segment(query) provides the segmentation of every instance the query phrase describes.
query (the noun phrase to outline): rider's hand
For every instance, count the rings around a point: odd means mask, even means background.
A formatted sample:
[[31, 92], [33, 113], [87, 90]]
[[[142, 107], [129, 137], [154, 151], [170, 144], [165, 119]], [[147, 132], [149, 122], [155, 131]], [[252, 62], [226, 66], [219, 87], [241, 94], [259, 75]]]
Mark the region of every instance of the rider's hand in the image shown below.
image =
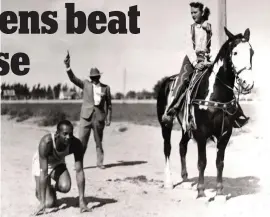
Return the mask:
[[203, 70], [205, 66], [206, 65], [202, 62], [200, 62], [195, 65], [195, 69], [199, 70]]
[[66, 68], [69, 68], [70, 66], [70, 56], [68, 51], [67, 54], [67, 55], [64, 61], [64, 62], [66, 66]]
[[208, 67], [209, 66], [213, 64], [211, 61], [207, 61], [203, 64]]

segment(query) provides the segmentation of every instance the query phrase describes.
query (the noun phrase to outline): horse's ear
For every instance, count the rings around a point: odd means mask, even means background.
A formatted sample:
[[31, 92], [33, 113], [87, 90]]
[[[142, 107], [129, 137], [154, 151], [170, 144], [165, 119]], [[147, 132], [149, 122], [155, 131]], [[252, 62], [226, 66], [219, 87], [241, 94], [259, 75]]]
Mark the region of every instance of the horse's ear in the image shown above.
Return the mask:
[[244, 33], [244, 37], [248, 42], [250, 38], [250, 32], [249, 28], [247, 28]]
[[229, 38], [230, 39], [234, 37], [234, 36], [225, 26], [224, 29], [226, 34]]

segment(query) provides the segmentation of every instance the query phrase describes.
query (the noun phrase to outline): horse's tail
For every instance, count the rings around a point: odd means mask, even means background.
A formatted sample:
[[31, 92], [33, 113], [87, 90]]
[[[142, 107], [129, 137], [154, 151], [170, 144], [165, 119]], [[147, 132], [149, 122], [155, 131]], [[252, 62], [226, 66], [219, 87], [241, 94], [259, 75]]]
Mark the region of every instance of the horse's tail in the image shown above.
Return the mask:
[[161, 82], [157, 97], [157, 114], [159, 123], [161, 123], [163, 114], [164, 114], [167, 105], [167, 101], [170, 88], [170, 84], [173, 80], [172, 79], [177, 75], [174, 75], [166, 78]]

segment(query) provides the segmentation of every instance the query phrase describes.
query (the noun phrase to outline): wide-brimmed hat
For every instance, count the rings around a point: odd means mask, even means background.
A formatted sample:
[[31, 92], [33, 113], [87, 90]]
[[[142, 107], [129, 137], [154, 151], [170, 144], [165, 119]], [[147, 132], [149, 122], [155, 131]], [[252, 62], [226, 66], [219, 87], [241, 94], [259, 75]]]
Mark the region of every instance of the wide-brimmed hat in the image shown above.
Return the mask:
[[90, 71], [90, 75], [88, 76], [92, 77], [101, 76], [102, 73], [96, 68], [91, 68]]

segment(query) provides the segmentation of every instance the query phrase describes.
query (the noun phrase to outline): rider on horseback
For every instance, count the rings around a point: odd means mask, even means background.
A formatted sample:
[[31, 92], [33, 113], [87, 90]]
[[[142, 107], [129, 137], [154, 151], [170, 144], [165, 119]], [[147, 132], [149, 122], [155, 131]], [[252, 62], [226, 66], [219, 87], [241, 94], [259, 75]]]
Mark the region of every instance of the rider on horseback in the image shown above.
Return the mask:
[[[190, 3], [192, 17], [195, 23], [191, 25], [191, 35], [193, 46], [193, 50], [191, 44], [188, 48], [189, 50], [182, 63], [182, 67], [178, 76], [177, 82], [173, 93], [174, 97], [171, 103], [167, 108], [165, 113], [163, 116], [163, 122], [167, 122], [172, 123], [175, 116], [179, 110], [183, 101], [183, 94], [194, 72], [199, 73], [207, 69], [212, 63], [210, 59], [210, 53], [211, 41], [212, 33], [211, 24], [207, 21], [210, 14], [210, 10], [201, 3], [197, 2]], [[233, 127], [238, 128], [244, 126], [248, 122], [249, 118], [245, 116], [239, 104], [238, 107], [238, 114]]]

